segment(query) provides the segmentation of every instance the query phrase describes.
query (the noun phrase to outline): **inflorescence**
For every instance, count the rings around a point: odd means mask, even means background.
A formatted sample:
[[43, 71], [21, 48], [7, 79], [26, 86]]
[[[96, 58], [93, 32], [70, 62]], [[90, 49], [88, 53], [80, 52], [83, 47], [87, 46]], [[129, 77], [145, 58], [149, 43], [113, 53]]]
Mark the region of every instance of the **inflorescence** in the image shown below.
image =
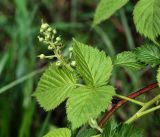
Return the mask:
[[[57, 58], [56, 64], [57, 66], [61, 66], [63, 65], [67, 67], [67, 68], [71, 67], [70, 68], [75, 66], [76, 64], [76, 62], [74, 61], [70, 61], [70, 63], [66, 63], [66, 61], [61, 53], [62, 53], [62, 51], [63, 45], [62, 40], [60, 36], [57, 36], [57, 32], [56, 29], [55, 29], [51, 27], [46, 23], [41, 22], [43, 23], [42, 24], [40, 28], [40, 33], [38, 37], [39, 41], [40, 42], [47, 46], [48, 46], [48, 50], [53, 51], [54, 54], [52, 55], [47, 56], [43, 54], [39, 54], [41, 55], [37, 56], [41, 59], [50, 59]], [[69, 49], [69, 57], [71, 60], [72, 56], [73, 49], [71, 46]]]

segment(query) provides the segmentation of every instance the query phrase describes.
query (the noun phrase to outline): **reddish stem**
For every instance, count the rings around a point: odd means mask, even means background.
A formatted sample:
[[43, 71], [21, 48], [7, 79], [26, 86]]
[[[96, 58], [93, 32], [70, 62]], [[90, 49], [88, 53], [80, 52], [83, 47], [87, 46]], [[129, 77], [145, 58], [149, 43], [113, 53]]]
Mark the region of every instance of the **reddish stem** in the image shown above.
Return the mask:
[[[107, 121], [111, 116], [114, 112], [127, 102], [127, 100], [121, 100], [116, 103], [118, 104], [113, 105], [111, 109], [105, 113], [101, 120], [100, 121], [98, 125], [102, 128], [105, 124]], [[127, 96], [128, 97], [133, 99], [139, 96], [140, 95], [145, 93], [157, 87], [158, 85], [158, 83], [154, 83], [152, 84], [151, 84], [135, 92], [134, 92]]]

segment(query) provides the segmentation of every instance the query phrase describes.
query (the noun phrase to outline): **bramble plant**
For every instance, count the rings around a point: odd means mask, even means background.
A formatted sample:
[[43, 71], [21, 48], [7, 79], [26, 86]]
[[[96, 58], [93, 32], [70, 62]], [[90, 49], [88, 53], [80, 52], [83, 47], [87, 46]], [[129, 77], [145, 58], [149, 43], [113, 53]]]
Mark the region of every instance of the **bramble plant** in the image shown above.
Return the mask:
[[[140, 0], [136, 5], [133, 12], [134, 16], [133, 19], [138, 32], [150, 40], [150, 42], [144, 44], [130, 51], [125, 51], [116, 55], [116, 56], [112, 58], [105, 54], [104, 52], [73, 39], [72, 45], [69, 49], [69, 55], [64, 56], [62, 51], [64, 44], [61, 38], [57, 33], [56, 29], [51, 28], [47, 23], [42, 23], [40, 30], [40, 34], [38, 38], [40, 42], [47, 46], [48, 50], [52, 51], [53, 55], [46, 55], [42, 54], [38, 56], [41, 59], [56, 59], [56, 62], [50, 64], [49, 68], [43, 74], [33, 95], [44, 110], [49, 111], [53, 110], [64, 101], [66, 101], [66, 111], [68, 120], [72, 125], [68, 128], [61, 128], [51, 131], [43, 137], [69, 137], [73, 136], [78, 137], [142, 137], [142, 131], [132, 126], [131, 123], [145, 115], [150, 113], [160, 108], [160, 105], [156, 102], [160, 101], [160, 94], [148, 101], [142, 102], [135, 99], [138, 96], [158, 86], [160, 79], [160, 68], [157, 72], [157, 83], [152, 84], [127, 96], [117, 94], [115, 88], [108, 83], [112, 73], [113, 68], [118, 67], [128, 68], [134, 71], [137, 71], [148, 66], [148, 65], [156, 69], [160, 62], [160, 47], [158, 41], [158, 37], [160, 34], [160, 4], [159, 0]], [[93, 27], [98, 24], [107, 19], [128, 2], [128, 0], [101, 0], [96, 10], [93, 23]], [[129, 101], [141, 107], [134, 115], [122, 124], [116, 124], [113, 120], [109, 120], [113, 113], [127, 101]], [[113, 96], [119, 99], [116, 104], [112, 105]], [[75, 130], [85, 125], [91, 125], [85, 129]], [[103, 112], [103, 116], [99, 122], [99, 118]], [[76, 134], [71, 132], [76, 130]]]

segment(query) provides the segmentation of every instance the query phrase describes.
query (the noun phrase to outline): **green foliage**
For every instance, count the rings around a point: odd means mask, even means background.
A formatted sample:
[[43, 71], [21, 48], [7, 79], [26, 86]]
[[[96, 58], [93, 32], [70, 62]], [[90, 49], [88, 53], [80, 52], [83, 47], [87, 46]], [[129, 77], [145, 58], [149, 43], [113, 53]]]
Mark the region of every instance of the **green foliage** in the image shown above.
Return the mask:
[[43, 137], [71, 137], [71, 131], [67, 128], [58, 128], [60, 129], [55, 129], [51, 131], [47, 134]]
[[126, 52], [119, 53], [116, 57], [114, 61], [114, 65], [125, 67], [133, 70], [137, 70], [142, 68], [143, 66], [137, 59], [137, 57], [135, 53], [130, 51], [124, 51]]
[[[44, 33], [40, 33], [39, 41], [43, 41], [49, 51], [45, 51], [40, 58], [44, 58], [45, 60], [36, 62], [36, 55], [43, 51], [37, 45], [35, 38], [42, 15], [44, 20], [48, 20], [53, 23], [52, 25], [61, 31], [61, 36], [65, 36], [65, 45], [71, 45], [70, 37], [76, 37], [81, 40], [87, 42], [91, 42], [108, 54], [114, 57], [116, 52], [134, 48], [134, 43], [138, 44], [142, 42], [140, 36], [135, 33], [134, 27], [126, 24], [133, 24], [131, 13], [134, 1], [130, 1], [123, 10], [108, 22], [106, 22], [100, 27], [90, 30], [90, 20], [93, 13], [94, 2], [89, 0], [83, 1], [73, 0], [67, 4], [60, 1], [54, 1], [52, 5], [49, 0], [42, 0], [37, 5], [37, 1], [17, 0], [13, 1], [5, 0], [0, 1], [1, 9], [0, 17], [0, 53], [0, 77], [1, 83], [0, 96], [0, 137], [7, 137], [13, 136], [22, 137], [41, 137], [46, 131], [52, 122], [50, 119], [50, 114], [46, 116], [41, 114], [37, 108], [34, 101], [31, 97], [32, 92], [37, 81], [34, 77], [41, 72], [39, 68], [46, 64], [48, 58], [53, 61], [57, 61], [56, 66], [49, 70], [57, 75], [48, 74], [52, 80], [48, 79], [43, 81], [42, 87], [39, 91], [35, 93], [36, 98], [40, 98], [41, 102], [46, 101], [45, 106], [50, 106], [49, 110], [53, 109], [57, 106], [64, 100], [69, 99], [70, 100], [74, 99], [72, 94], [74, 91], [78, 97], [83, 95], [82, 99], [86, 98], [87, 103], [89, 95], [93, 96], [97, 106], [103, 106], [104, 102], [99, 99], [102, 94], [105, 94], [109, 103], [111, 96], [104, 92], [96, 91], [108, 86], [103, 84], [109, 83], [110, 74], [112, 75], [111, 84], [123, 90], [123, 94], [127, 94], [131, 91], [155, 80], [154, 77], [146, 80], [146, 74], [155, 75], [154, 69], [145, 68], [144, 71], [137, 71], [134, 73], [128, 69], [120, 72], [118, 67], [112, 73], [112, 63], [109, 57], [104, 57], [105, 59], [101, 60], [102, 55], [97, 54], [97, 58], [94, 56], [95, 65], [88, 65], [89, 61], [84, 57], [84, 52], [76, 51], [78, 53], [80, 52], [82, 59], [81, 64], [74, 60], [75, 52], [68, 58], [68, 47], [64, 46], [58, 35], [48, 35], [50, 32], [55, 34], [56, 31], [49, 28], [45, 29]], [[137, 30], [143, 35], [151, 39], [155, 39], [159, 40], [159, 13], [160, 7], [159, 0], [139, 0], [134, 11], [134, 16]], [[138, 65], [145, 64], [154, 66], [159, 64], [159, 48], [152, 44], [152, 48], [143, 49], [137, 48], [141, 51], [132, 52], [125, 54], [121, 53], [116, 56], [115, 66], [121, 66], [127, 68], [136, 70], [140, 68]], [[97, 13], [94, 26], [113, 15], [120, 8], [128, 2], [121, 0], [101, 0], [96, 11]], [[155, 117], [151, 117], [149, 125], [142, 121], [141, 125], [146, 125], [142, 128], [150, 129], [149, 137], [158, 136], [156, 129], [158, 121]], [[89, 137], [96, 135], [95, 137], [100, 137], [92, 130], [85, 130], [89, 126], [85, 126], [80, 129], [84, 129], [78, 137]], [[115, 135], [111, 134], [116, 130], [109, 130], [107, 136], [122, 136], [117, 127]], [[56, 135], [57, 130], [53, 130], [50, 136], [56, 136], [61, 135], [67, 131], [61, 130]], [[87, 91], [84, 95], [84, 90], [77, 94], [76, 93], [84, 88], [88, 88], [96, 90], [92, 92]], [[67, 69], [71, 67], [74, 72], [79, 74], [77, 80], [77, 85], [75, 75]], [[158, 68], [157, 81], [160, 82], [160, 70]], [[133, 106], [127, 110], [127, 117], [133, 113], [129, 111]], [[62, 123], [67, 125], [66, 118], [65, 121], [61, 120], [58, 124]], [[80, 114], [86, 117], [88, 113], [81, 112]], [[56, 47], [58, 55], [52, 52]], [[74, 137], [79, 130], [73, 130]], [[100, 70], [103, 75], [99, 82]], [[75, 102], [80, 99], [82, 105], [89, 106], [83, 103], [79, 97]], [[55, 114], [54, 119], [59, 118], [59, 115]], [[70, 84], [74, 86], [68, 89], [66, 89]], [[90, 53], [95, 50], [88, 50], [89, 46], [87, 49]], [[105, 61], [106, 67], [101, 64]], [[123, 43], [128, 40], [128, 45]], [[50, 57], [45, 54], [52, 54]], [[100, 108], [99, 109], [99, 114], [102, 112]], [[40, 37], [45, 33], [45, 37]], [[66, 47], [62, 50], [58, 48]], [[115, 28], [121, 31], [115, 31]], [[36, 67], [38, 70], [33, 71]], [[59, 70], [55, 73], [56, 68]], [[81, 10], [77, 9], [81, 6]], [[93, 129], [95, 127], [90, 124]], [[68, 85], [68, 80], [71, 81]], [[125, 118], [125, 113], [122, 118]], [[65, 81], [61, 82], [63, 78]], [[18, 120], [15, 118], [19, 116]], [[68, 17], [71, 19], [69, 22]], [[64, 53], [65, 57], [61, 54]], [[65, 12], [69, 10], [71, 12]], [[40, 95], [42, 97], [36, 97]], [[135, 107], [137, 110], [139, 107]], [[117, 114], [122, 114], [118, 112]]]
[[55, 108], [66, 99], [73, 90], [75, 88], [76, 80], [76, 79], [73, 73], [70, 72], [70, 71], [63, 67], [62, 68], [58, 67], [54, 64], [51, 64], [47, 70], [45, 72], [41, 78], [35, 93], [34, 94], [34, 95], [39, 103], [41, 107], [42, 107], [47, 111]]
[[151, 39], [155, 39], [156, 37], [160, 35], [160, 15], [159, 17], [160, 9], [160, 4], [159, 0], [140, 0], [135, 7], [134, 12], [134, 21], [138, 32]]
[[96, 135], [97, 131], [93, 129], [86, 129], [81, 131], [77, 134], [77, 136], [75, 137], [90, 137], [94, 135]]
[[74, 59], [75, 59], [77, 64], [77, 68], [80, 74], [86, 83], [87, 85], [96, 86], [100, 86], [106, 84], [106, 81], [110, 78], [113, 66], [112, 67], [112, 62], [110, 58], [111, 57], [106, 57], [105, 53], [102, 50], [101, 52], [94, 48], [89, 47], [89, 46], [79, 42], [75, 40], [74, 39], [73, 46], [73, 51]]
[[[113, 87], [109, 86], [104, 86], [109, 78], [111, 74], [112, 68], [112, 63], [110, 58], [106, 56], [104, 52], [99, 52], [98, 50], [88, 46], [75, 40], [74, 39], [73, 48], [73, 56], [76, 61], [77, 65], [77, 69], [80, 74], [87, 85], [88, 86], [82, 86], [76, 89], [75, 90], [70, 96], [67, 102], [67, 113], [69, 121], [71, 121], [73, 129], [77, 128], [86, 123], [92, 118], [97, 118], [98, 115], [105, 110], [110, 103], [113, 95], [115, 94], [114, 89]], [[99, 106], [97, 103], [100, 102]]]
[[96, 25], [100, 23], [106, 19], [107, 19], [115, 13], [115, 11], [119, 9], [123, 6], [129, 1], [127, 0], [101, 0], [96, 9], [95, 15], [94, 16], [94, 20], [93, 24]]
[[100, 113], [101, 112], [105, 111], [105, 110], [111, 102], [112, 97], [114, 94], [114, 88], [110, 86], [95, 87], [91, 87], [83, 86], [85, 87], [80, 87], [75, 90], [70, 96], [70, 97], [67, 102], [67, 112], [69, 121], [73, 122], [72, 123], [72, 127], [73, 129], [77, 128], [86, 123], [92, 118], [97, 118], [97, 117]]
[[135, 50], [135, 52], [137, 56], [138, 60], [139, 60], [144, 63], [146, 64], [153, 65], [151, 66], [159, 65], [160, 63], [160, 47], [157, 46], [152, 44], [151, 45], [149, 44], [145, 44], [147, 45], [143, 45]]
[[[50, 65], [50, 66], [43, 75], [34, 94], [38, 101], [41, 106], [46, 110], [50, 110], [55, 108], [62, 102], [68, 98], [67, 105], [67, 116], [72, 125], [74, 129], [79, 127], [83, 124], [87, 123], [91, 118], [96, 118], [100, 113], [104, 111], [111, 102], [112, 97], [115, 93], [113, 87], [109, 86], [104, 86], [109, 78], [111, 74], [112, 68], [112, 62], [110, 58], [106, 56], [104, 52], [100, 52], [96, 49], [93, 48], [74, 40], [73, 57], [77, 63], [77, 69], [80, 74], [85, 82], [86, 82], [87, 86], [81, 84], [80, 87], [76, 88], [76, 79], [74, 75], [74, 71], [70, 71], [63, 66], [59, 67], [54, 64]], [[101, 104], [97, 106], [97, 102]]]
[[102, 137], [142, 137], [142, 132], [141, 130], [136, 128], [131, 125], [123, 124], [117, 125], [115, 122], [111, 121], [107, 123], [102, 134]]

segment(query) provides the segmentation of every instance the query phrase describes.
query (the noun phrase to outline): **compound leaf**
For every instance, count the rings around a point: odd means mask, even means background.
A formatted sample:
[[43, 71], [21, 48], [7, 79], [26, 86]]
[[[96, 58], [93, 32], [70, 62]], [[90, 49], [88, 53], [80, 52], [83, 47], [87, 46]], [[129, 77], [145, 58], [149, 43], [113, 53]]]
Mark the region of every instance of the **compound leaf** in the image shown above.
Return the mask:
[[140, 60], [140, 61], [153, 66], [158, 65], [160, 64], [160, 47], [159, 47], [155, 45], [151, 45], [145, 44], [147, 45], [144, 45], [136, 49], [135, 52], [137, 56], [138, 60]]
[[112, 62], [110, 57], [106, 57], [105, 53], [102, 50], [101, 52], [94, 48], [90, 47], [89, 46], [79, 42], [75, 40], [74, 39], [73, 46], [73, 54], [75, 59], [77, 63], [77, 68], [80, 74], [86, 83], [86, 84], [94, 86], [100, 86], [106, 84], [107, 80], [110, 78], [113, 66], [112, 67]]
[[138, 61], [135, 53], [134, 53], [130, 51], [124, 51], [126, 52], [119, 53], [116, 57], [114, 61], [114, 65], [125, 67], [133, 70], [141, 69], [143, 65], [139, 62]]
[[70, 97], [67, 102], [67, 110], [68, 120], [71, 121], [73, 130], [74, 129], [77, 128], [86, 123], [92, 118], [97, 118], [97, 117], [100, 113], [104, 111], [111, 102], [112, 97], [115, 93], [114, 88], [110, 86], [95, 87], [91, 87], [83, 86], [78, 88], [70, 95]]
[[93, 24], [96, 25], [113, 15], [116, 11], [117, 10], [121, 8], [123, 6], [129, 1], [127, 0], [101, 0], [96, 9], [96, 12], [95, 12]]
[[60, 129], [55, 129], [51, 131], [47, 134], [44, 136], [42, 137], [71, 137], [71, 131], [67, 128], [58, 128]]
[[160, 1], [158, 0], [140, 0], [136, 5], [134, 11], [134, 20], [136, 27], [137, 31], [142, 34], [146, 37], [147, 37], [153, 40], [158, 36], [160, 35], [160, 15], [159, 17], [160, 9]]
[[66, 69], [62, 67], [62, 68], [56, 66], [56, 65], [53, 64], [49, 66], [49, 67], [45, 72], [41, 78], [35, 93], [32, 95], [35, 96], [41, 107], [42, 107], [47, 111], [55, 108], [66, 99], [75, 87], [76, 81], [76, 79], [72, 73]]

